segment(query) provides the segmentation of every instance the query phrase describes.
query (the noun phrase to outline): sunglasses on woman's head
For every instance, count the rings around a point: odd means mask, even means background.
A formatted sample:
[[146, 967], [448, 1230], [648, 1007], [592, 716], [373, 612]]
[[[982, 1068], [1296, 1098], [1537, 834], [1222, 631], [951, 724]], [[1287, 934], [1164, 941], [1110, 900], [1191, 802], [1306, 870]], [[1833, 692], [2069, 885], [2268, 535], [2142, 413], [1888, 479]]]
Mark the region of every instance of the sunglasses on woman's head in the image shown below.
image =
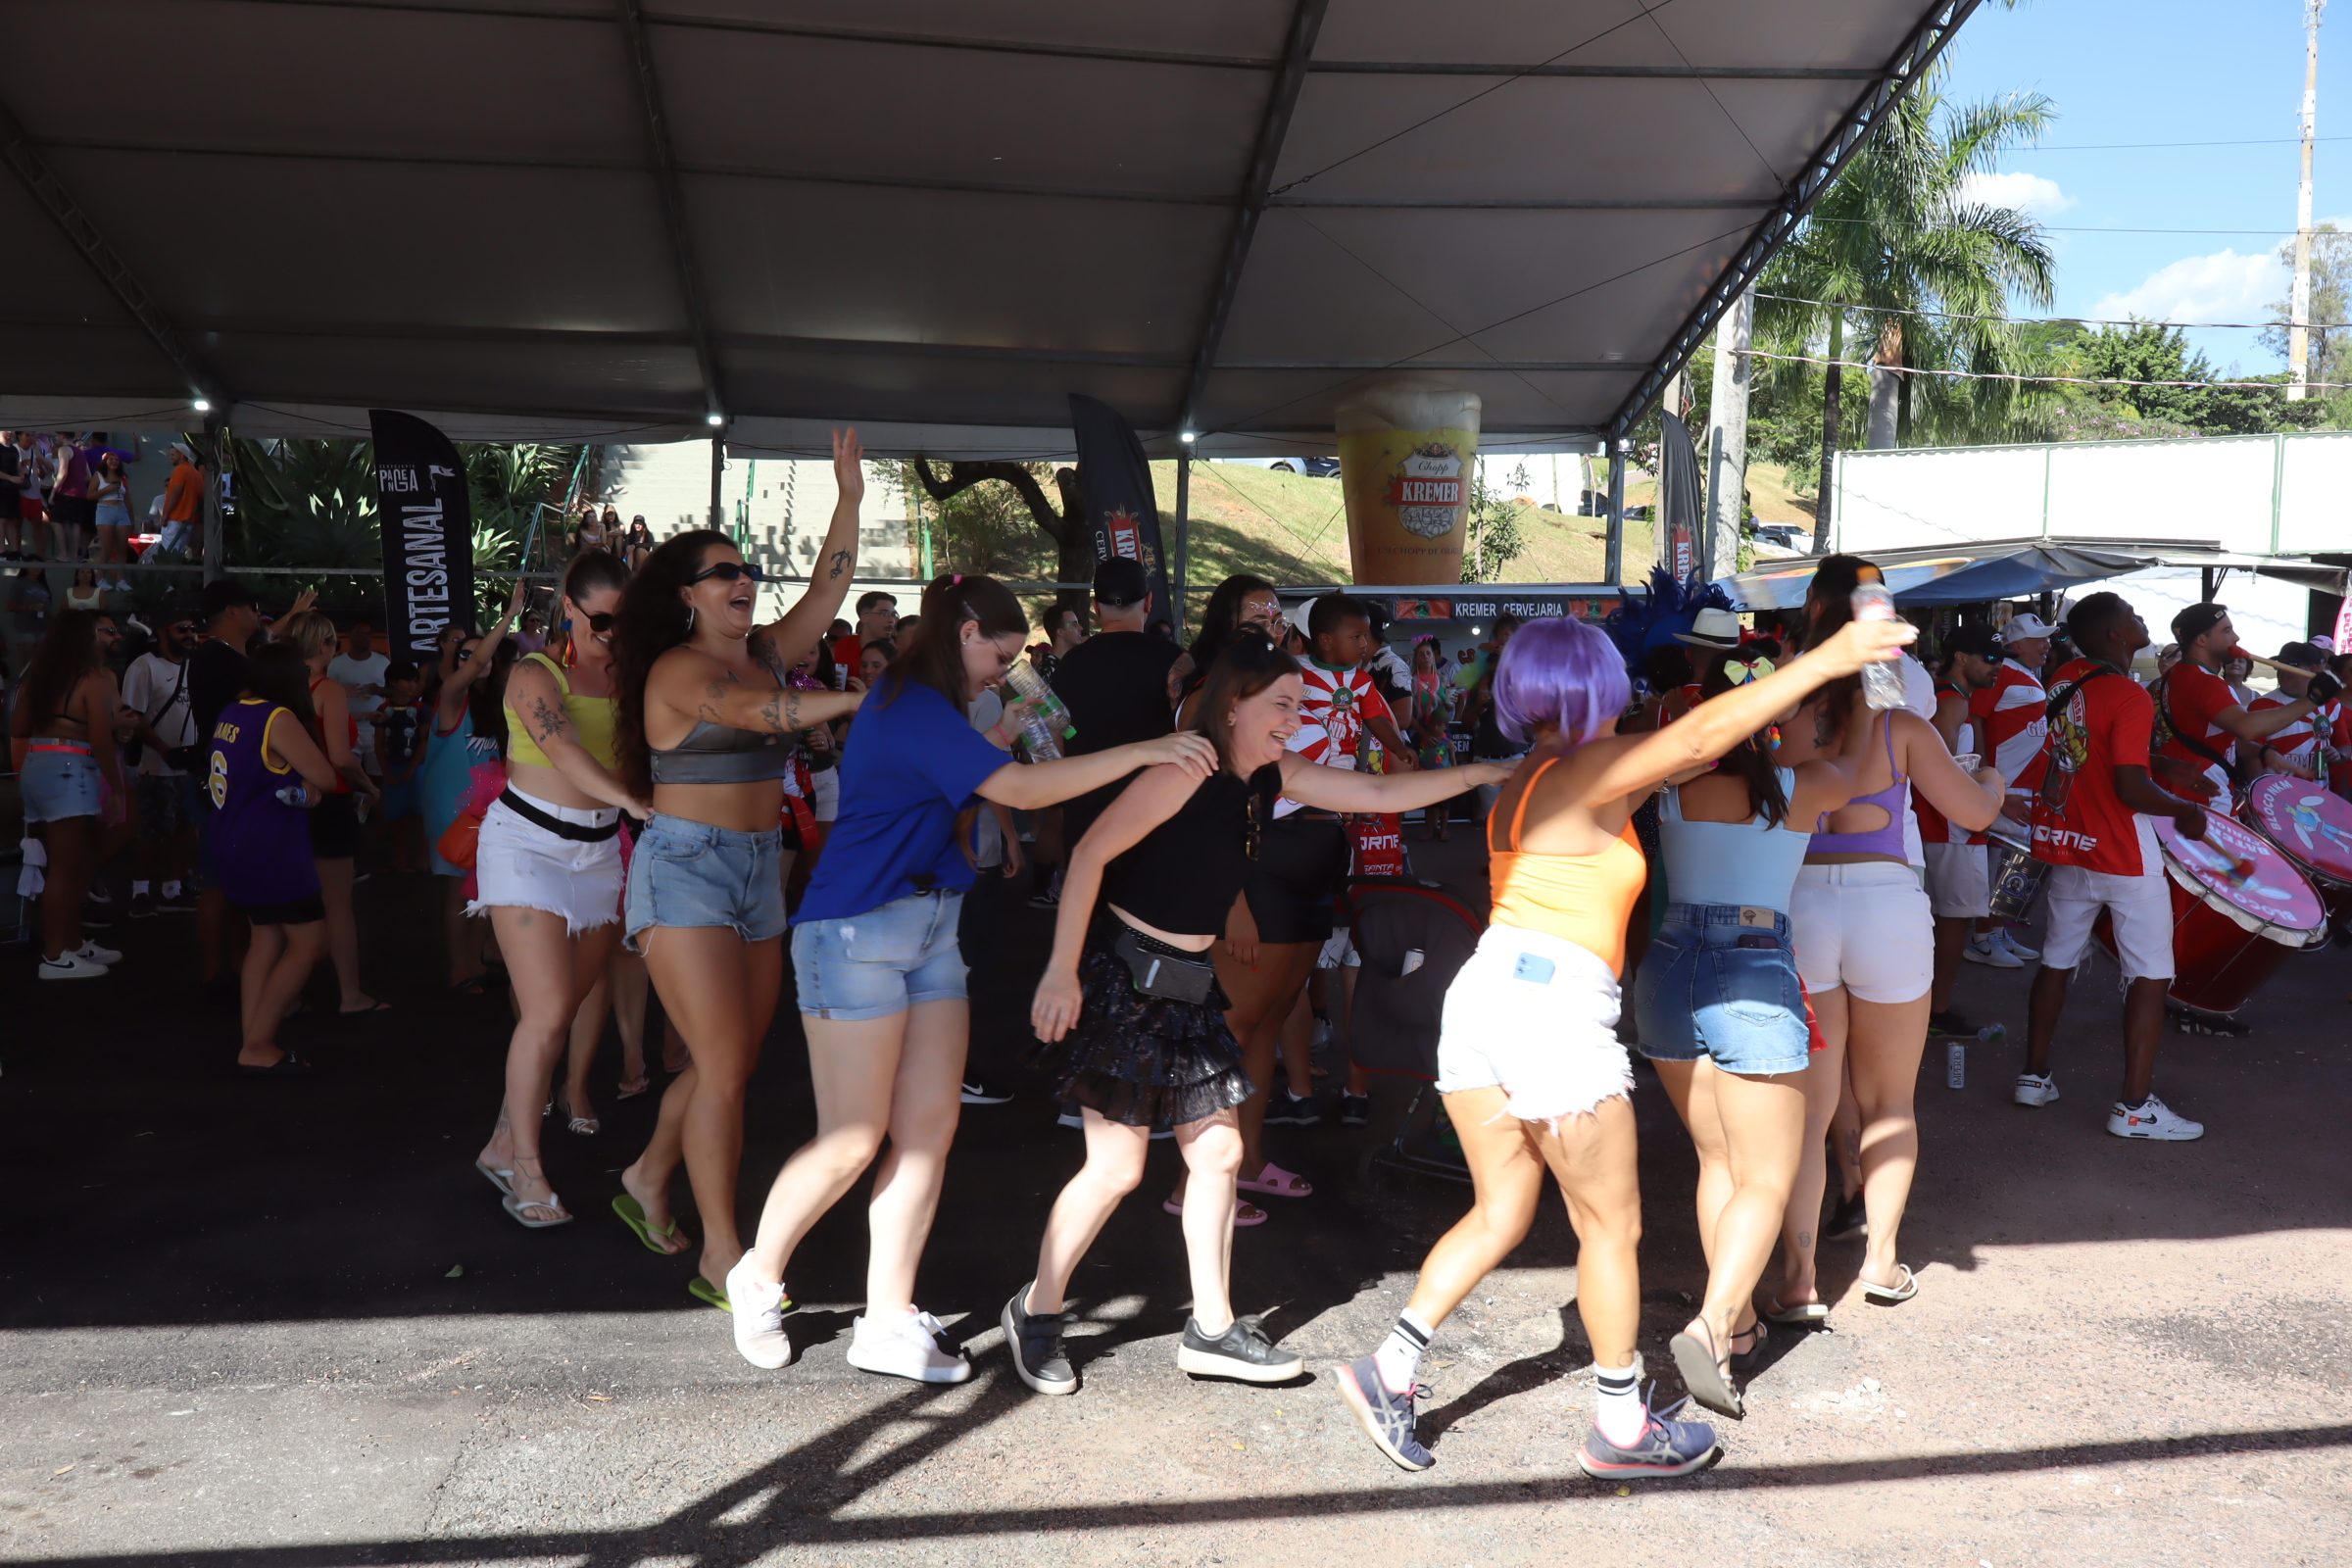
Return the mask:
[[722, 562], [706, 566], [696, 573], [689, 581], [698, 582], [715, 576], [731, 582], [743, 578], [748, 578], [755, 582], [762, 582], [770, 580], [762, 568], [756, 564]]

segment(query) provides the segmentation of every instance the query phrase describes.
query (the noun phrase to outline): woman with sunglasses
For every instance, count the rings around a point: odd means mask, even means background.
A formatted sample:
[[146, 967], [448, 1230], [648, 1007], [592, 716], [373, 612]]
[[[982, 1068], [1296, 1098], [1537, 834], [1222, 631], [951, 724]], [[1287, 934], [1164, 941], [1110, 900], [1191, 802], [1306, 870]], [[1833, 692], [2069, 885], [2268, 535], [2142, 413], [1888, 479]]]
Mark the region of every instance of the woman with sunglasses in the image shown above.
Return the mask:
[[987, 576], [941, 575], [926, 586], [916, 626], [859, 711], [844, 758], [841, 813], [794, 919], [793, 961], [817, 1105], [817, 1134], [788, 1160], [766, 1200], [756, 1243], [726, 1279], [738, 1349], [757, 1366], [780, 1367], [793, 1355], [782, 1326], [784, 1270], [796, 1246], [889, 1143], [871, 1191], [865, 1313], [856, 1321], [848, 1360], [861, 1369], [927, 1382], [959, 1383], [971, 1376], [969, 1362], [940, 1346], [938, 1321], [912, 1304], [916, 1268], [936, 1211], [947, 1153], [957, 1124], [969, 1032], [965, 967], [956, 941], [961, 899], [974, 880], [970, 820], [986, 801], [1024, 810], [1058, 804], [1156, 763], [1182, 763], [1197, 780], [1215, 770], [1216, 750], [1200, 735], [1170, 735], [1088, 755], [1021, 765], [1004, 756], [1030, 710], [1015, 702], [989, 731], [975, 730], [968, 710], [983, 691], [999, 686], [1025, 644], [1028, 621], [1012, 592]]
[[567, 665], [543, 651], [514, 662], [506, 688], [508, 784], [480, 823], [476, 860], [477, 896], [465, 912], [488, 910], [510, 976], [517, 1017], [508, 1054], [505, 1099], [493, 1133], [475, 1164], [502, 1194], [502, 1207], [527, 1229], [562, 1225], [573, 1218], [551, 1187], [541, 1160], [540, 1130], [553, 1073], [581, 1002], [602, 972], [620, 913], [619, 809], [646, 810], [640, 797], [614, 778], [612, 623], [627, 572], [610, 552], [592, 549], [576, 556], [565, 571], [560, 610], [569, 633]]
[[1172, 1130], [1190, 1177], [1182, 1214], [1193, 1308], [1176, 1355], [1181, 1370], [1252, 1382], [1284, 1382], [1301, 1372], [1301, 1358], [1272, 1346], [1255, 1324], [1235, 1319], [1229, 1300], [1230, 1251], [1243, 1146], [1237, 1110], [1255, 1091], [1224, 1013], [1228, 1004], [1208, 957], [1255, 861], [1282, 796], [1337, 811], [1403, 812], [1508, 776], [1508, 765], [1379, 776], [1320, 765], [1288, 748], [1300, 726], [1304, 688], [1298, 661], [1246, 631], [1229, 640], [1195, 706], [1191, 731], [1213, 744], [1221, 765], [1206, 781], [1175, 764], [1138, 773], [1073, 849], [1051, 955], [1033, 1003], [1032, 1025], [1051, 1052], [1055, 1099], [1081, 1105], [1088, 1157], [1053, 1205], [1033, 1281], [1004, 1303], [1001, 1317], [1018, 1375], [1037, 1393], [1066, 1396], [1079, 1386], [1060, 1344], [1062, 1304], [1073, 1272], [1121, 1200], [1140, 1183], [1152, 1134]]
[[754, 617], [763, 573], [715, 529], [675, 534], [654, 551], [622, 596], [614, 648], [621, 695], [618, 737], [621, 775], [631, 789], [650, 798], [655, 813], [631, 852], [624, 943], [640, 955], [692, 1057], [662, 1096], [657, 1129], [641, 1157], [626, 1170], [613, 1207], [649, 1248], [667, 1256], [690, 1248], [670, 1213], [668, 1184], [682, 1158], [702, 1221], [701, 1268], [688, 1290], [710, 1305], [726, 1306], [725, 1283], [743, 1250], [735, 1218], [745, 1090], [778, 1002], [783, 968], [782, 787], [802, 729], [856, 710], [861, 693], [799, 690], [789, 672], [815, 646], [852, 585], [863, 486], [861, 444], [852, 429], [833, 433], [836, 507], [808, 590], [780, 619], [761, 627]]

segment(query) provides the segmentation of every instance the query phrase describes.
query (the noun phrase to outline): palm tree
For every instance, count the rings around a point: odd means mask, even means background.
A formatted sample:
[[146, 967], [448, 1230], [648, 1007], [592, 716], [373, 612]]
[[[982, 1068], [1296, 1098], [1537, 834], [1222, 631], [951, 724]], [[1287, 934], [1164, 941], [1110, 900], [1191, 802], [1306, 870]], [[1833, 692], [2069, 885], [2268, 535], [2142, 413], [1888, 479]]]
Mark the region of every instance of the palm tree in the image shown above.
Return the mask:
[[1817, 553], [1825, 547], [1831, 521], [1833, 464], [1839, 440], [1840, 362], [1848, 330], [1876, 345], [1866, 438], [1870, 447], [1892, 447], [1922, 415], [1943, 440], [2010, 433], [2031, 400], [2019, 383], [1922, 376], [1911, 372], [1958, 369], [2011, 376], [2028, 371], [2027, 353], [2006, 314], [2012, 297], [2045, 310], [2051, 303], [2053, 259], [2037, 223], [2022, 211], [1970, 199], [1970, 176], [1988, 172], [2001, 153], [2037, 137], [2053, 117], [2048, 98], [2033, 93], [1963, 106], [1949, 105], [1931, 80], [1882, 122], [1814, 211], [1800, 234], [1773, 260], [1759, 291], [1755, 337], [1802, 353], [1826, 343], [1821, 480], [1813, 541]]

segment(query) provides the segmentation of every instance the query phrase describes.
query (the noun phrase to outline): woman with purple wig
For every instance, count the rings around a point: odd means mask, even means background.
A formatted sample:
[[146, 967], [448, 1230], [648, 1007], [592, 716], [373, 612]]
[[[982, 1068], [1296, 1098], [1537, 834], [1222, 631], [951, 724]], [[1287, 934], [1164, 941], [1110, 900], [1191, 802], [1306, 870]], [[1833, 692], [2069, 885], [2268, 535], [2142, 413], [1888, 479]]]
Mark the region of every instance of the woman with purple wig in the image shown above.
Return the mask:
[[1672, 1477], [1698, 1468], [1716, 1448], [1712, 1428], [1651, 1412], [1638, 1390], [1640, 1207], [1630, 1062], [1616, 1036], [1626, 921], [1647, 872], [1630, 823], [1633, 807], [1662, 783], [1718, 760], [1826, 682], [1893, 658], [1915, 632], [1900, 621], [1852, 622], [1799, 663], [1730, 690], [1661, 732], [1618, 737], [1614, 728], [1632, 694], [1620, 655], [1602, 631], [1571, 619], [1530, 621], [1501, 655], [1493, 684], [1495, 720], [1506, 737], [1531, 749], [1487, 822], [1494, 891], [1491, 925], [1446, 993], [1437, 1083], [1473, 1177], [1474, 1209], [1432, 1250], [1408, 1305], [1378, 1351], [1345, 1368], [1338, 1387], [1371, 1440], [1398, 1466], [1419, 1471], [1435, 1461], [1414, 1434], [1417, 1365], [1438, 1325], [1528, 1234], [1547, 1168], [1560, 1188], [1580, 1243], [1578, 1307], [1596, 1359], [1596, 1423], [1577, 1458], [1592, 1477]]

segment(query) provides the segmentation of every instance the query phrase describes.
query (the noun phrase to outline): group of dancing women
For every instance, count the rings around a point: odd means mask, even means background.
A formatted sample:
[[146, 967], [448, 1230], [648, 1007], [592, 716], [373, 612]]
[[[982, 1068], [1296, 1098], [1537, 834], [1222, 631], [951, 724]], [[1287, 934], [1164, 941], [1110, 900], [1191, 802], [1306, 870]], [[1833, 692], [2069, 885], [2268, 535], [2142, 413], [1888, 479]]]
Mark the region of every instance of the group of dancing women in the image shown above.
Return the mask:
[[[1826, 1318], [1813, 1261], [1826, 1176], [1825, 1138], [1846, 1086], [1868, 1221], [1862, 1290], [1897, 1301], [1918, 1289], [1895, 1248], [1919, 1144], [1910, 1102], [1926, 1032], [1930, 913], [1901, 843], [1907, 785], [1962, 827], [1984, 826], [2001, 805], [1998, 773], [1964, 774], [1925, 720], [1865, 706], [1860, 671], [1900, 656], [1908, 625], [1853, 620], [1837, 595], [1817, 601], [1793, 660], [1727, 654], [1685, 714], [1650, 732], [1618, 734], [1632, 695], [1622, 657], [1599, 629], [1564, 618], [1527, 623], [1492, 671], [1494, 720], [1522, 759], [1382, 774], [1312, 760], [1298, 750], [1305, 672], [1258, 621], [1241, 621], [1191, 679], [1173, 733], [1082, 756], [1014, 761], [1025, 705], [980, 731], [966, 711], [1022, 655], [1029, 624], [1012, 592], [987, 576], [941, 575], [869, 685], [810, 690], [791, 677], [837, 613], [855, 569], [861, 453], [854, 430], [833, 442], [840, 500], [806, 593], [770, 625], [754, 615], [762, 573], [716, 530], [678, 533], [630, 572], [605, 551], [583, 551], [561, 586], [569, 653], [518, 659], [505, 678], [506, 786], [480, 823], [478, 885], [516, 997], [503, 1106], [475, 1163], [518, 1224], [542, 1229], [573, 1218], [540, 1162], [539, 1130], [561, 1058], [616, 956], [641, 961], [689, 1054], [612, 1206], [651, 1250], [693, 1252], [670, 1201], [682, 1163], [700, 1215], [695, 1295], [729, 1312], [739, 1352], [763, 1369], [791, 1362], [789, 1270], [802, 1239], [869, 1168], [867, 1285], [847, 1356], [856, 1367], [936, 1384], [965, 1381], [972, 1363], [913, 1296], [958, 1119], [970, 1017], [957, 933], [973, 813], [992, 805], [1032, 811], [1120, 785], [1071, 849], [1032, 1021], [1055, 1098], [1080, 1108], [1086, 1158], [1051, 1206], [1032, 1274], [1000, 1311], [1014, 1371], [1040, 1395], [1079, 1391], [1061, 1335], [1072, 1273], [1144, 1168], [1151, 1136], [1172, 1133], [1186, 1171], [1179, 1204], [1192, 1305], [1176, 1353], [1185, 1372], [1265, 1384], [1298, 1379], [1303, 1362], [1233, 1310], [1230, 1266], [1247, 1106], [1271, 1069], [1237, 1043], [1234, 999], [1257, 964], [1247, 892], [1279, 811], [1404, 812], [1486, 788], [1493, 919], [1446, 997], [1437, 1083], [1476, 1191], [1472, 1211], [1436, 1245], [1387, 1341], [1334, 1380], [1370, 1439], [1405, 1469], [1435, 1462], [1415, 1433], [1418, 1360], [1448, 1314], [1529, 1233], [1548, 1171], [1580, 1241], [1578, 1302], [1599, 1392], [1578, 1463], [1595, 1477], [1678, 1476], [1714, 1455], [1713, 1429], [1650, 1407], [1638, 1355], [1640, 1209], [1631, 1065], [1618, 1032], [1629, 924], [1647, 878], [1633, 815], [1655, 793], [1672, 903], [1633, 983], [1640, 1040], [1696, 1146], [1707, 1293], [1671, 1350], [1697, 1401], [1730, 1415], [1769, 1325]], [[746, 1088], [780, 997], [787, 935], [815, 1101], [816, 1130], [776, 1174], [748, 1243], [734, 1224]], [[786, 916], [780, 823], [793, 736], [855, 713], [835, 823], [798, 909]], [[489, 668], [504, 621], [466, 654], [469, 676]]]

